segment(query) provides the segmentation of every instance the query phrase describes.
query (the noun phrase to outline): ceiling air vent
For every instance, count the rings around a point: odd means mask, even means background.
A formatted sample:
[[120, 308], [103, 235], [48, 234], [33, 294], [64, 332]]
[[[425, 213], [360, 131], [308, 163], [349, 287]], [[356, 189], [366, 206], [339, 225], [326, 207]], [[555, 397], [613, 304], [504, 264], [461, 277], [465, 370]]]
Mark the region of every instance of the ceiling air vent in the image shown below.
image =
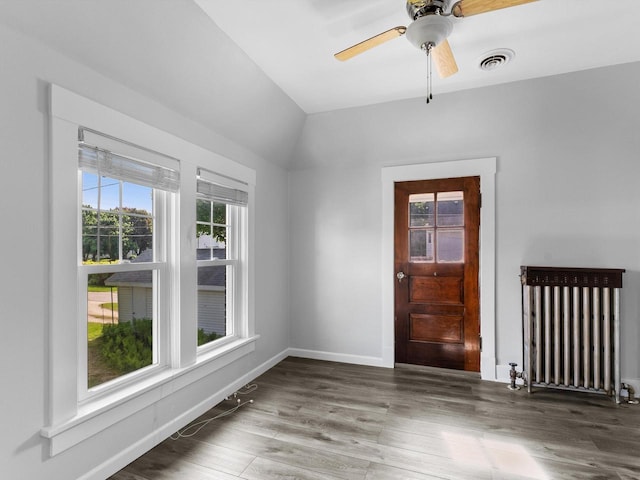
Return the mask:
[[482, 57], [479, 63], [480, 69], [486, 71], [492, 71], [496, 69], [505, 65], [514, 58], [515, 54], [514, 50], [506, 49], [498, 49], [486, 53]]

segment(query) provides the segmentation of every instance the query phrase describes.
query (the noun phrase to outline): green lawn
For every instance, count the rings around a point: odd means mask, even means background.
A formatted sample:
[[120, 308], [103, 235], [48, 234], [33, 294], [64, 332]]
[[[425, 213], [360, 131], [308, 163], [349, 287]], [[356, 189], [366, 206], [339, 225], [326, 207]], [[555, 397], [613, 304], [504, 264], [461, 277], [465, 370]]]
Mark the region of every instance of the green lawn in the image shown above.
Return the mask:
[[[103, 286], [89, 285], [88, 288], [88, 292], [111, 292], [111, 291], [113, 287]], [[115, 289], [114, 294], [116, 290]]]
[[89, 322], [87, 327], [88, 331], [88, 341], [92, 341], [101, 336], [103, 332], [102, 333], [103, 323]]

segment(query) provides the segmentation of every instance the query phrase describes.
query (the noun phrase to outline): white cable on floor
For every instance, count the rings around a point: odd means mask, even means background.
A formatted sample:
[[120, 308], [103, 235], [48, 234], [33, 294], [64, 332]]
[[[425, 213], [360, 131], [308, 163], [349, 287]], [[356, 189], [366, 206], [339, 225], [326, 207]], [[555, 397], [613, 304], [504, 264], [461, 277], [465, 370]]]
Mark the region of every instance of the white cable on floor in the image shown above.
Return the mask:
[[[253, 403], [253, 399], [242, 402], [241, 399], [237, 398], [238, 395], [246, 395], [254, 391], [258, 388], [258, 384], [248, 384], [241, 390], [236, 391], [233, 395], [233, 399], [237, 399], [237, 405], [228, 410], [221, 413], [215, 416], [189, 425], [179, 430], [168, 438], [175, 440], [182, 438], [188, 438], [194, 436], [204, 427], [214, 420], [218, 419], [231, 414], [238, 410], [242, 406]], [[194, 429], [195, 431], [189, 432]], [[229, 398], [228, 396], [225, 400]]]

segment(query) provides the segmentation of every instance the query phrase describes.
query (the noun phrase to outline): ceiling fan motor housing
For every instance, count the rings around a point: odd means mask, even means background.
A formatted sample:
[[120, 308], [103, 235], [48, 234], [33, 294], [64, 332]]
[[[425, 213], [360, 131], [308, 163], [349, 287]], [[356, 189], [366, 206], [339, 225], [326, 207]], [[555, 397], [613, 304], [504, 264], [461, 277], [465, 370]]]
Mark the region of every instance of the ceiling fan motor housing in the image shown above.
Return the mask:
[[417, 19], [407, 27], [406, 36], [411, 43], [419, 49], [429, 45], [434, 47], [438, 45], [450, 35], [453, 27], [452, 21], [448, 17], [439, 15], [428, 15]]
[[408, 0], [406, 6], [409, 17], [413, 20], [423, 16], [436, 14], [440, 14], [447, 10], [449, 0]]

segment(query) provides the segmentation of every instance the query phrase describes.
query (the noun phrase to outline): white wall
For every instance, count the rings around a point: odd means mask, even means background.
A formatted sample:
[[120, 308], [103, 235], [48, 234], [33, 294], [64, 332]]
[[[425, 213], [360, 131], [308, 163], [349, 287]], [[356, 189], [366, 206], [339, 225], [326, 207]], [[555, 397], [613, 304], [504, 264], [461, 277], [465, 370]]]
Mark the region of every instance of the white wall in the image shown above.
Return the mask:
[[[2, 25], [10, 16], [2, 16], [4, 4], [0, 8], [0, 57], [2, 61], [0, 80], [0, 145], [2, 153], [0, 183], [0, 222], [4, 225], [0, 239], [0, 249], [3, 253], [0, 281], [1, 328], [0, 341], [0, 422], [4, 433], [0, 438], [0, 477], [15, 479], [76, 479], [107, 463], [108, 468], [89, 478], [99, 478], [111, 467], [124, 465], [134, 458], [141, 441], [162, 441], [152, 433], [204, 400], [236, 383], [282, 355], [288, 347], [288, 202], [286, 170], [265, 158], [275, 155], [273, 139], [263, 142], [255, 137], [246, 145], [236, 143], [203, 124], [187, 103], [181, 111], [178, 104], [170, 104], [177, 97], [167, 89], [166, 96], [173, 100], [163, 103], [133, 90], [163, 79], [154, 79], [137, 68], [135, 85], [125, 74], [126, 65], [102, 66], [99, 58], [91, 68], [23, 34]], [[257, 170], [256, 206], [256, 333], [260, 335], [255, 352], [197, 383], [184, 388], [78, 445], [52, 458], [48, 454], [48, 445], [39, 430], [47, 424], [48, 300], [48, 181], [47, 86], [50, 81]], [[206, 98], [200, 99], [214, 124], [226, 123], [224, 135], [241, 139], [269, 107], [278, 107], [269, 111], [269, 127], [277, 130], [278, 151], [292, 151], [303, 113], [265, 77], [257, 74], [250, 81], [259, 92], [254, 103], [246, 104], [244, 85], [234, 77], [253, 67], [241, 51], [224, 44], [226, 65], [218, 74], [226, 91], [210, 104]], [[235, 103], [239, 111], [231, 121], [225, 116]]]
[[640, 63], [442, 95], [437, 95], [429, 106], [419, 99], [310, 115], [296, 151], [296, 168], [291, 174], [291, 294], [292, 348], [330, 353], [335, 357], [346, 354], [379, 357], [381, 353], [381, 285], [376, 275], [380, 272], [381, 200], [380, 170], [383, 166], [497, 156], [496, 309], [497, 364], [505, 366], [510, 361], [522, 362], [519, 265], [545, 265], [625, 268], [623, 299], [623, 379], [640, 379], [640, 358], [638, 354], [640, 303], [637, 292], [640, 287], [640, 189], [636, 188], [640, 177], [639, 94]]

